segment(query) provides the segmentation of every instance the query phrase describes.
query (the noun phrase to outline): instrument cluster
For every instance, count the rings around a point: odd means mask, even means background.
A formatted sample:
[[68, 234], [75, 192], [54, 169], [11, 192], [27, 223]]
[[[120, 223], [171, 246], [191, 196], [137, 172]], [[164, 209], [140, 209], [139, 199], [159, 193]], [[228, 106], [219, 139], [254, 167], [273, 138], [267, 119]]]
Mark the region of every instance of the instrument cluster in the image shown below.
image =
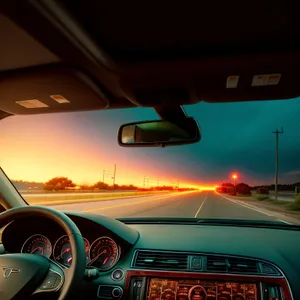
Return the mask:
[[[41, 255], [54, 260], [58, 263], [68, 268], [72, 263], [72, 251], [69, 239], [67, 235], [60, 236], [52, 245], [51, 241], [44, 235], [40, 234], [33, 234], [22, 244], [21, 253], [28, 253]], [[90, 242], [87, 238], [83, 238], [85, 247], [87, 266], [95, 267], [101, 271], [106, 271], [114, 267], [118, 261], [120, 256], [120, 248], [112, 238], [107, 236], [101, 236]]]

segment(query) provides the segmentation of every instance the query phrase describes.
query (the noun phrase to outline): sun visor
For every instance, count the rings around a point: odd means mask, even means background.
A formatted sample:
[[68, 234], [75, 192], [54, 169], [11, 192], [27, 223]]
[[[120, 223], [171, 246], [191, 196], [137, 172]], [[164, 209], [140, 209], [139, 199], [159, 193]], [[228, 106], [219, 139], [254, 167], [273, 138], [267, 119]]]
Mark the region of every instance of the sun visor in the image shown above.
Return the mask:
[[94, 110], [105, 109], [110, 103], [100, 88], [89, 76], [82, 72], [72, 68], [59, 66], [48, 66], [50, 67], [32, 68], [25, 70], [0, 74], [0, 110], [7, 112], [7, 113], [19, 115], [75, 111]]

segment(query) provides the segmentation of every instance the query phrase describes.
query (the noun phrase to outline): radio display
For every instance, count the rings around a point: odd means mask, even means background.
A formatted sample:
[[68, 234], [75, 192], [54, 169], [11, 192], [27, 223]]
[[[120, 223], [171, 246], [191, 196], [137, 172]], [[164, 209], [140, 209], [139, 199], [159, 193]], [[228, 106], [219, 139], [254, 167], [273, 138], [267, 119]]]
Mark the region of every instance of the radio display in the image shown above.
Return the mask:
[[258, 300], [257, 295], [257, 285], [253, 283], [243, 283], [223, 281], [195, 280], [180, 280], [156, 278], [152, 278], [149, 282], [147, 297], [147, 300]]

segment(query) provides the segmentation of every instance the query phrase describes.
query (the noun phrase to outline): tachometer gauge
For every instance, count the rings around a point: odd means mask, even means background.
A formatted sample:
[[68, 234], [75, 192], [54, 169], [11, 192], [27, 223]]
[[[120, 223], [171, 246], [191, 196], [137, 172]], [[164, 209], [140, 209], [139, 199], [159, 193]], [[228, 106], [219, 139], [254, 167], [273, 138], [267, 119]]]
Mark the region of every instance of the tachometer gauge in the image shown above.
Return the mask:
[[31, 236], [30, 236], [24, 243], [21, 249], [21, 253], [27, 253], [36, 254], [44, 256], [48, 258], [51, 256], [52, 251], [52, 247], [51, 243], [48, 238], [40, 234], [36, 234]]
[[118, 262], [120, 254], [118, 246], [115, 241], [108, 237], [100, 237], [93, 242], [90, 249], [90, 261], [89, 265], [93, 266], [103, 271], [109, 270], [110, 269]]
[[[53, 253], [54, 260], [63, 265], [67, 267], [71, 266], [72, 258], [72, 253], [70, 241], [68, 236], [64, 235], [59, 238], [56, 242], [54, 246]], [[87, 239], [83, 238], [85, 246], [86, 258], [88, 264], [89, 261], [89, 253], [90, 245]]]

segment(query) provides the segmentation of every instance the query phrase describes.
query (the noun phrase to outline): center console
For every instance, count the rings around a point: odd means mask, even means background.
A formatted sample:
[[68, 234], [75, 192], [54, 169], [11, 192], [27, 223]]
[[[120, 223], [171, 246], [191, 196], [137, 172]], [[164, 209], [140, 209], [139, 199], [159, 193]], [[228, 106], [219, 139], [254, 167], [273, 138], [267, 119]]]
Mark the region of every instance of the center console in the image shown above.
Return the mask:
[[254, 283], [245, 283], [221, 281], [205, 280], [174, 280], [158, 278], [151, 278], [148, 283], [148, 286], [146, 298], [149, 300], [158, 300], [156, 299], [169, 300], [214, 300], [218, 299], [223, 300], [231, 299], [240, 300], [257, 300], [259, 287]]
[[128, 299], [139, 300], [292, 300], [288, 284], [284, 278], [259, 277], [255, 276], [243, 276], [227, 274], [202, 274], [204, 273], [195, 274], [175, 272], [156, 271], [128, 271], [126, 279], [126, 289]]

